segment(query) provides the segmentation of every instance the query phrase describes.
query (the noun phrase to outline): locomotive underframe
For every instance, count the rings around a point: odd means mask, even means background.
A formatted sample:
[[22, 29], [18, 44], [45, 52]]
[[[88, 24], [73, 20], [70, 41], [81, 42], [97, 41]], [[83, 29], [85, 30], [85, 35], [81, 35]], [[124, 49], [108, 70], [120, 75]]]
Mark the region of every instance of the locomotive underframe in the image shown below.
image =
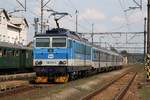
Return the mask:
[[106, 67], [94, 68], [90, 66], [85, 67], [75, 66], [41, 66], [43, 67], [36, 66], [38, 67], [34, 67], [34, 71], [35, 71], [37, 76], [35, 80], [36, 83], [46, 83], [51, 82], [62, 83], [66, 82], [70, 80], [74, 80], [80, 78], [86, 77], [90, 75], [93, 75], [97, 73], [108, 71], [117, 70], [115, 69], [119, 69], [122, 67], [120, 66], [112, 66]]

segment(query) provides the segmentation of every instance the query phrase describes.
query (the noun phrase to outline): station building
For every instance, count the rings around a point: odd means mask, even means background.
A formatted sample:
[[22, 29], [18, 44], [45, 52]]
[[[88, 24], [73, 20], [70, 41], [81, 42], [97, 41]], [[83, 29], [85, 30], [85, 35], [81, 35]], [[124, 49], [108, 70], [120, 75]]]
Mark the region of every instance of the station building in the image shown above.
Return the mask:
[[29, 27], [26, 19], [22, 17], [10, 16], [8, 14], [5, 9], [0, 9], [0, 42], [6, 42], [19, 45], [26, 45], [27, 43], [27, 35], [28, 29]]

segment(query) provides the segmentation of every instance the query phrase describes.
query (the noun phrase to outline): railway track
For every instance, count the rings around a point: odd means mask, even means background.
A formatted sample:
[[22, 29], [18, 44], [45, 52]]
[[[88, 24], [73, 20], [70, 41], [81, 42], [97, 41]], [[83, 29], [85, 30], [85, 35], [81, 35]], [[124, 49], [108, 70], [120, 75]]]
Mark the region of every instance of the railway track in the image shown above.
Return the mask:
[[119, 77], [118, 77], [110, 82], [111, 83], [106, 84], [99, 89], [98, 89], [95, 91], [82, 98], [81, 100], [121, 100], [128, 90], [133, 81], [136, 76], [137, 73], [133, 72], [127, 72], [129, 73], [125, 73]]
[[2, 97], [10, 94], [10, 95], [15, 93], [19, 93], [23, 91], [27, 91], [32, 89], [36, 87], [29, 85], [29, 81], [33, 79], [36, 75], [36, 73], [34, 72], [30, 72], [32, 73], [24, 73], [16, 74], [4, 75], [0, 75], [0, 97]]
[[10, 81], [0, 82], [0, 100], [1, 98], [2, 97], [15, 94], [19, 94], [23, 92], [34, 90], [43, 88], [47, 88], [55, 86], [57, 84], [31, 84], [27, 81], [21, 80], [12, 80], [14, 81]]
[[22, 91], [33, 89], [32, 87], [27, 84], [29, 84], [28, 81], [18, 80], [14, 80], [12, 81], [8, 81], [0, 82], [0, 97], [14, 93], [18, 93]]

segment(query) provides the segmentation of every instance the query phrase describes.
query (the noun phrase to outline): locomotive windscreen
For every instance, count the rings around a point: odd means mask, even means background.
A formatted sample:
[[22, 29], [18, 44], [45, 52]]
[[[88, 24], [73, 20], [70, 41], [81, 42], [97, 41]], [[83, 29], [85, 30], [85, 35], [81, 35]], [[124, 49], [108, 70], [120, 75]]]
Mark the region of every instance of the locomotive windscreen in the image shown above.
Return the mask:
[[36, 47], [49, 47], [50, 45], [50, 39], [48, 38], [36, 38]]
[[66, 38], [53, 38], [52, 41], [52, 47], [66, 47]]

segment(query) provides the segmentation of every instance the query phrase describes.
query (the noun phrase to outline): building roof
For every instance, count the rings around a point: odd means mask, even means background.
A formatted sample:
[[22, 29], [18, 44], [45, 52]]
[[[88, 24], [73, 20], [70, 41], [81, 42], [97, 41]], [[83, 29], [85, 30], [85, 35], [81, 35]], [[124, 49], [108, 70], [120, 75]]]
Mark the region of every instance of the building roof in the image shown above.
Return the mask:
[[11, 20], [10, 19], [6, 10], [1, 8], [0, 9], [0, 14], [3, 13], [4, 13], [5, 17], [6, 15], [7, 20]]
[[20, 17], [10, 16], [10, 22], [15, 25], [20, 26], [22, 24], [23, 24], [24, 21], [27, 26], [28, 28], [29, 26], [26, 19], [22, 17]]
[[12, 48], [19, 49], [25, 49], [32, 50], [32, 48], [20, 45], [10, 43], [6, 42], [0, 42], [0, 47]]

